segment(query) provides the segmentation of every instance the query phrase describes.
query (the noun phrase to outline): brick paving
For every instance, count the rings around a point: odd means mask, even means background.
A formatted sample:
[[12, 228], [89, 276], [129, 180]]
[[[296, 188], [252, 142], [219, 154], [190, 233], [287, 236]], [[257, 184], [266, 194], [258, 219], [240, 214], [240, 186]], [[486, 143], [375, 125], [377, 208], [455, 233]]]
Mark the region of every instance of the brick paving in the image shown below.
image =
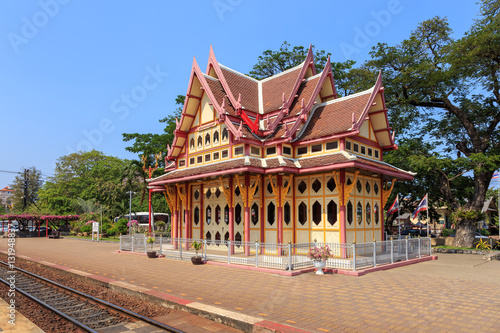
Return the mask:
[[[138, 290], [149, 290], [181, 299], [213, 312], [229, 311], [260, 320], [313, 332], [391, 332], [395, 331], [414, 332], [497, 332], [500, 325], [500, 261], [484, 261], [481, 256], [448, 254], [441, 254], [438, 261], [431, 261], [385, 271], [374, 272], [360, 277], [354, 277], [335, 274], [318, 275], [309, 273], [293, 277], [212, 265], [193, 266], [190, 262], [171, 259], [149, 259], [145, 256], [117, 253], [118, 244], [92, 242], [64, 239], [17, 239], [16, 253], [104, 278], [115, 280]], [[0, 251], [6, 251], [7, 239], [0, 239]]]

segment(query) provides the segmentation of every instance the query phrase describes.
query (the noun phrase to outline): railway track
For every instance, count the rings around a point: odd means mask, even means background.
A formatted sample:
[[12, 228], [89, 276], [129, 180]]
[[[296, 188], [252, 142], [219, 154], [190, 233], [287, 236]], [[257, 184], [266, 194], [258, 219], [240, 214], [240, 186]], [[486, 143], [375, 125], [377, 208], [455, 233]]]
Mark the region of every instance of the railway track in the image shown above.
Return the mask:
[[128, 331], [131, 323], [133, 327], [144, 327], [140, 331], [157, 332], [172, 332], [185, 333], [177, 329], [92, 296], [73, 289], [27, 271], [16, 267], [14, 270], [10, 270], [7, 263], [0, 261], [0, 281], [8, 286], [15, 280], [15, 290], [25, 296], [29, 298], [82, 329], [87, 332], [104, 332], [111, 329], [114, 332], [120, 332], [120, 326], [123, 326], [123, 331]]

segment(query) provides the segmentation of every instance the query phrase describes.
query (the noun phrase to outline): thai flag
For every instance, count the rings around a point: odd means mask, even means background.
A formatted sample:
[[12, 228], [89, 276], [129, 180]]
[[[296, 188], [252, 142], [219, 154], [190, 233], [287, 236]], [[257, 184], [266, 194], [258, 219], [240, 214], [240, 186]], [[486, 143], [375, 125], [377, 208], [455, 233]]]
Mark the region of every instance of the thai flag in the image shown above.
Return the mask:
[[426, 194], [420, 203], [417, 208], [414, 212], [412, 216], [412, 219], [415, 219], [420, 212], [428, 209], [428, 195]]
[[389, 209], [387, 213], [388, 215], [398, 211], [399, 207], [399, 204], [398, 195], [397, 195], [395, 200], [391, 207]]
[[500, 174], [497, 170], [496, 173], [495, 171], [492, 177], [492, 179], [500, 179]]

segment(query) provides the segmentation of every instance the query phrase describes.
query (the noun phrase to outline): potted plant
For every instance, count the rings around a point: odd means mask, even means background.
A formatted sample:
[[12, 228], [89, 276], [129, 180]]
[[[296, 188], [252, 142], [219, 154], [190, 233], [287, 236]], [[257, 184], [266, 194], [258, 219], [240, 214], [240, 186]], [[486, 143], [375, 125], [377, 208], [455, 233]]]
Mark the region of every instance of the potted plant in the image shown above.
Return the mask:
[[331, 251], [327, 245], [320, 247], [315, 247], [308, 252], [307, 257], [311, 259], [312, 259], [314, 267], [317, 269], [316, 274], [320, 275], [324, 275], [323, 269], [326, 265], [326, 260], [332, 257]]
[[156, 251], [152, 251], [155, 240], [155, 238], [153, 237], [148, 237], [147, 242], [149, 244], [151, 244], [151, 251], [148, 251], [146, 252], [149, 258], [157, 258], [157, 254]]
[[191, 260], [194, 265], [199, 265], [203, 264], [202, 256], [199, 256], [198, 253], [202, 246], [202, 242], [199, 242], [195, 241], [190, 245], [195, 249], [196, 255], [196, 256], [191, 257]]

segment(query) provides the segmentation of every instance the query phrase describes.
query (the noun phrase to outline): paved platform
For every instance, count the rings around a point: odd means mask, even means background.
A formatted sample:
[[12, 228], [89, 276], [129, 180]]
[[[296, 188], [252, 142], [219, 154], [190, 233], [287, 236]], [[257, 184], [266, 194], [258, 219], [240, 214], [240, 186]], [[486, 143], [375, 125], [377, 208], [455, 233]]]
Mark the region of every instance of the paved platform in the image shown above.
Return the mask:
[[[211, 265], [193, 266], [190, 262], [164, 258], [160, 259], [149, 259], [144, 256], [116, 253], [119, 244], [101, 243], [64, 239], [17, 239], [16, 250], [18, 256], [26, 256], [42, 263], [106, 282], [113, 286], [122, 287], [146, 294], [156, 296], [193, 312], [241, 321], [257, 327], [275, 328], [283, 332], [392, 332], [396, 331], [425, 332], [497, 332], [500, 325], [500, 261], [487, 261], [477, 255], [443, 254], [435, 261], [429, 261], [390, 270], [380, 271], [358, 277], [335, 274], [318, 275], [310, 273], [292, 277]], [[0, 239], [0, 250], [4, 252], [7, 248], [7, 239]]]

